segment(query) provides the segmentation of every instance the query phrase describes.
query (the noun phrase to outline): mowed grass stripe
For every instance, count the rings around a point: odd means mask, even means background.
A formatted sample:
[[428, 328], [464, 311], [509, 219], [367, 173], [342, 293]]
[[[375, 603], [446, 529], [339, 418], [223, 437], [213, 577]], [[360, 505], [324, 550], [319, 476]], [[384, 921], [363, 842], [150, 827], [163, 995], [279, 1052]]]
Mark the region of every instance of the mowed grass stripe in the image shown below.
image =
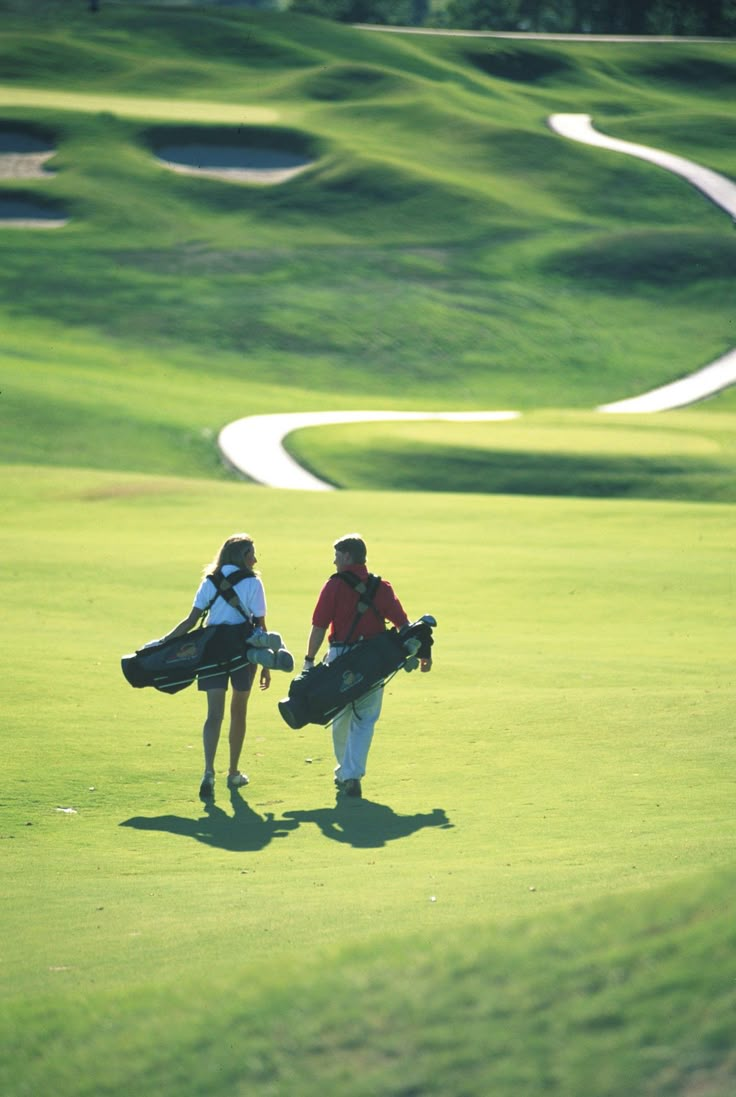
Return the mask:
[[107, 92], [74, 92], [0, 84], [0, 107], [27, 107], [44, 110], [90, 113], [108, 112], [124, 118], [174, 120], [184, 122], [200, 122], [246, 124], [269, 124], [279, 120], [282, 112], [271, 107], [211, 101], [129, 95], [118, 95]]

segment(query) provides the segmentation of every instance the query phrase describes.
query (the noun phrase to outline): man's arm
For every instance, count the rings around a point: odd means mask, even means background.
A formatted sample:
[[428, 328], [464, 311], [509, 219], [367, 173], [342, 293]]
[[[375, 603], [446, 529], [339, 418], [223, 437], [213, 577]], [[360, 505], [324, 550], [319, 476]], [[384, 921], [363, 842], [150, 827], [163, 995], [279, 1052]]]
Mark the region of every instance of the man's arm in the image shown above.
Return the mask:
[[313, 625], [309, 634], [305, 659], [306, 664], [313, 664], [316, 656], [325, 638], [327, 630], [318, 626]]
[[[325, 583], [320, 592], [312, 617], [312, 626], [308, 637], [306, 653], [302, 673], [312, 669], [317, 654], [325, 639], [330, 622], [334, 620], [335, 577], [333, 576]], [[317, 621], [324, 621], [326, 625], [322, 626], [315, 623]]]

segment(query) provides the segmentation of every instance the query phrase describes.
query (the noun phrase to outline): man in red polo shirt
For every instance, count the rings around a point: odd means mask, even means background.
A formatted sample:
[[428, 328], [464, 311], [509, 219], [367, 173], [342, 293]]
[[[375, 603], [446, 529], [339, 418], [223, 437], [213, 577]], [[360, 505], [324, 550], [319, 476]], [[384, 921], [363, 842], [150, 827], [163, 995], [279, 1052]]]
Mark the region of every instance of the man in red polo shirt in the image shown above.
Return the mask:
[[[379, 634], [385, 630], [387, 620], [399, 629], [408, 623], [408, 617], [389, 583], [383, 579], [373, 584], [366, 565], [366, 546], [359, 534], [349, 534], [336, 541], [334, 561], [336, 572], [323, 586], [313, 613], [303, 671], [310, 669], [329, 629], [329, 651], [324, 662], [330, 663], [351, 646]], [[381, 711], [384, 687], [378, 687], [343, 710], [332, 722], [333, 745], [336, 759], [335, 781], [338, 791], [357, 798], [362, 795], [361, 780], [365, 774], [367, 759], [376, 723]], [[431, 658], [421, 660], [421, 668], [424, 672], [431, 670]]]

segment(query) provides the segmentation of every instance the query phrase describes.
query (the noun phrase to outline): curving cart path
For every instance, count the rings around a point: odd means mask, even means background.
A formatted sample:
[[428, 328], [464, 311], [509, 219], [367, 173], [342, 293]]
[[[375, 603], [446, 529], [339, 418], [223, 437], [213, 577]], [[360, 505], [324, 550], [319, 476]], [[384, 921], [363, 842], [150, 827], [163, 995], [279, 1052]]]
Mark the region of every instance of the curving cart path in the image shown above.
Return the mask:
[[[426, 413], [422, 412], [335, 411], [331, 412], [289, 413], [246, 417], [229, 424], [219, 433], [218, 444], [225, 461], [235, 469], [259, 483], [273, 487], [318, 491], [335, 490], [332, 485], [315, 477], [290, 457], [283, 447], [283, 440], [292, 431], [306, 427], [355, 422], [417, 420], [476, 421], [497, 421], [517, 418], [519, 413], [508, 411]], [[727, 178], [684, 158], [653, 148], [609, 137], [595, 130], [589, 114], [554, 114], [548, 120], [549, 127], [562, 137], [641, 158], [683, 177], [736, 220], [736, 185]], [[599, 406], [596, 410], [605, 413], [650, 413], [682, 407], [700, 400], [736, 383], [736, 350], [732, 350], [711, 364], [686, 377], [638, 396]]]
[[[684, 178], [736, 221], [736, 184], [725, 177], [684, 158], [654, 148], [609, 137], [594, 129], [591, 116], [584, 114], [554, 114], [547, 121], [554, 133], [569, 139], [644, 159]], [[638, 396], [599, 406], [596, 410], [606, 413], [650, 413], [682, 407], [698, 401], [736, 383], [736, 350], [732, 350], [699, 371], [679, 380]]]
[[334, 486], [314, 476], [295, 461], [283, 448], [283, 440], [289, 433], [306, 427], [376, 421], [452, 421], [456, 422], [499, 421], [517, 418], [520, 413], [511, 411], [444, 412], [355, 411], [328, 411], [324, 412], [269, 414], [243, 418], [225, 426], [218, 436], [218, 445], [225, 461], [237, 471], [266, 486], [299, 490], [326, 491], [335, 490]]
[[736, 184], [722, 175], [679, 156], [646, 146], [606, 136], [593, 128], [591, 116], [586, 114], [553, 114], [548, 120], [549, 127], [559, 135], [579, 142], [616, 151], [648, 161], [681, 176], [702, 192], [712, 201], [736, 219]]

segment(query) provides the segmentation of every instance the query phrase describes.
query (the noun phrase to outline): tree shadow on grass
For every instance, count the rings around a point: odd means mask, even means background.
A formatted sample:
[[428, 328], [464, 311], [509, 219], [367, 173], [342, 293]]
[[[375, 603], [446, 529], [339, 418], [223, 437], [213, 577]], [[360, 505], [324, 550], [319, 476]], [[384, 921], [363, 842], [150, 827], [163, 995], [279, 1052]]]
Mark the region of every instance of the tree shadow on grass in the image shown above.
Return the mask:
[[119, 825], [136, 829], [164, 832], [190, 838], [213, 847], [233, 852], [256, 852], [266, 847], [273, 838], [284, 837], [299, 826], [298, 820], [276, 819], [273, 813], [267, 811], [263, 817], [252, 809], [237, 791], [233, 790], [230, 795], [233, 814], [229, 815], [224, 809], [217, 806], [213, 800], [204, 803], [204, 815], [197, 819], [193, 819], [175, 815], [165, 815], [152, 817], [138, 816], [124, 821]]
[[396, 813], [388, 806], [365, 799], [350, 799], [338, 795], [336, 805], [331, 808], [284, 812], [284, 817], [298, 824], [312, 822], [318, 826], [324, 836], [332, 840], [359, 848], [379, 848], [391, 841], [407, 837], [425, 827], [453, 828], [443, 808], [435, 808], [430, 812], [404, 816]]

